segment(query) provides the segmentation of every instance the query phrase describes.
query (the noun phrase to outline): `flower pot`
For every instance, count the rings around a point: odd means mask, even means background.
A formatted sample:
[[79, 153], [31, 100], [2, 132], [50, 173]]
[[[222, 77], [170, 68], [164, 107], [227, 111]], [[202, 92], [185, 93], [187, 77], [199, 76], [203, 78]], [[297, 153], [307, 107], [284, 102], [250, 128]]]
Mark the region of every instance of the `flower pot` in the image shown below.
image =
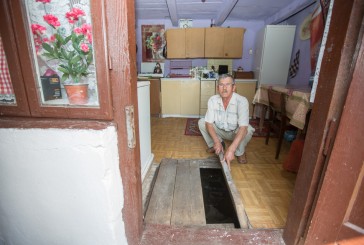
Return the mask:
[[79, 105], [87, 104], [88, 102], [88, 84], [66, 84], [64, 85], [68, 98], [70, 104]]

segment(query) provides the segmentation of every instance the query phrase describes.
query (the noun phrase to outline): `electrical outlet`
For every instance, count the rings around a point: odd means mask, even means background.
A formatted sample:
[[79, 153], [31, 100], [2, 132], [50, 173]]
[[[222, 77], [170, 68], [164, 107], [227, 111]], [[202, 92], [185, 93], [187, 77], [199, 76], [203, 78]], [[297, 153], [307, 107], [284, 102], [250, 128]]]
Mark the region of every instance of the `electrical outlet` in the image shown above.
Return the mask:
[[249, 49], [249, 54], [252, 55], [253, 54], [253, 50], [251, 49]]

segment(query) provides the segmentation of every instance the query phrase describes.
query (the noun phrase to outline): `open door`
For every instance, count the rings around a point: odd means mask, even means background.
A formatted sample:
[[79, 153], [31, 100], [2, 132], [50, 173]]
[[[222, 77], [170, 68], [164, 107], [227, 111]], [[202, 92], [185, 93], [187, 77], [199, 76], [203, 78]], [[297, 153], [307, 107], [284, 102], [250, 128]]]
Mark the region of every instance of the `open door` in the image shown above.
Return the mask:
[[317, 89], [307, 133], [301, 162], [283, 236], [286, 244], [324, 244], [331, 243], [352, 237], [358, 237], [363, 230], [364, 224], [363, 214], [364, 198], [362, 182], [363, 174], [363, 151], [364, 139], [359, 139], [364, 135], [363, 126], [363, 98], [360, 98], [363, 88], [363, 82], [359, 79], [363, 80], [363, 50], [362, 46], [363, 30], [364, 1], [356, 0], [335, 0], [333, 7], [329, 31], [322, 61]]
[[364, 44], [361, 36], [361, 44], [353, 75], [344, 109], [330, 156], [327, 163], [327, 168], [323, 179], [321, 188], [308, 232], [305, 241], [306, 244], [326, 244], [330, 243], [343, 244], [346, 242], [352, 244], [364, 244], [364, 152], [363, 148], [364, 144], [364, 129], [363, 125], [364, 119], [364, 98], [363, 94], [364, 88]]

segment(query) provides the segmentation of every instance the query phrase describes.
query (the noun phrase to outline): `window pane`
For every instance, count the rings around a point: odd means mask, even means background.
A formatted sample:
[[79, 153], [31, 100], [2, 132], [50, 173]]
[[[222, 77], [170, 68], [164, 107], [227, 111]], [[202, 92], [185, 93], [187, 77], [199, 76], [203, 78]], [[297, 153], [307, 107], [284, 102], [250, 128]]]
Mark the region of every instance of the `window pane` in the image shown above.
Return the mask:
[[14, 92], [10, 76], [9, 71], [8, 65], [2, 41], [1, 34], [0, 37], [0, 105], [11, 105], [15, 105], [16, 103]]
[[[32, 43], [36, 76], [38, 83], [38, 91], [40, 95], [42, 105], [50, 106], [51, 105], [82, 105], [98, 107], [99, 103], [94, 55], [93, 41], [92, 36], [92, 27], [89, 0], [24, 0], [28, 24], [27, 28]], [[83, 85], [82, 91], [77, 91], [72, 96], [68, 90], [69, 87], [76, 91], [76, 86], [70, 85]]]

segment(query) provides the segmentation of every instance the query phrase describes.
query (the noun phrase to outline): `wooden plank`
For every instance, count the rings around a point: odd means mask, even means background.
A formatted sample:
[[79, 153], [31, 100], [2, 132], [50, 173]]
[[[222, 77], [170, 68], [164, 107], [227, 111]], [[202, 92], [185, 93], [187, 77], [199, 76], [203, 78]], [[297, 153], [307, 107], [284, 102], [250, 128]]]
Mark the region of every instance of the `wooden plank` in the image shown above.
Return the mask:
[[253, 228], [252, 227], [249, 222], [247, 215], [245, 211], [245, 208], [242, 201], [240, 197], [240, 195], [234, 183], [229, 169], [227, 165], [226, 161], [223, 161], [224, 155], [223, 157], [223, 153], [220, 153], [219, 156], [223, 169], [223, 173], [227, 184], [228, 184], [228, 188], [232, 199], [235, 210], [237, 214], [241, 229], [249, 228]]
[[191, 207], [191, 218], [192, 224], [201, 225], [199, 224], [204, 225], [206, 224], [206, 220], [204, 206], [202, 187], [200, 174], [200, 170], [198, 161], [192, 161], [191, 159], [190, 164], [190, 189], [191, 197], [190, 201]]
[[174, 195], [172, 215], [171, 220], [171, 224], [176, 225], [205, 225], [206, 223], [203, 199], [201, 183], [200, 176], [199, 165], [198, 161], [182, 160], [178, 160], [176, 180]]
[[148, 223], [163, 224], [170, 224], [170, 220], [171, 216], [173, 199], [173, 193], [175, 185], [176, 172], [177, 160], [173, 159], [163, 159], [160, 165], [160, 167], [156, 182], [151, 196], [147, 212], [144, 220]]
[[214, 158], [208, 158], [210, 159], [199, 160], [199, 167], [202, 168], [221, 168], [221, 165], [218, 159]]

